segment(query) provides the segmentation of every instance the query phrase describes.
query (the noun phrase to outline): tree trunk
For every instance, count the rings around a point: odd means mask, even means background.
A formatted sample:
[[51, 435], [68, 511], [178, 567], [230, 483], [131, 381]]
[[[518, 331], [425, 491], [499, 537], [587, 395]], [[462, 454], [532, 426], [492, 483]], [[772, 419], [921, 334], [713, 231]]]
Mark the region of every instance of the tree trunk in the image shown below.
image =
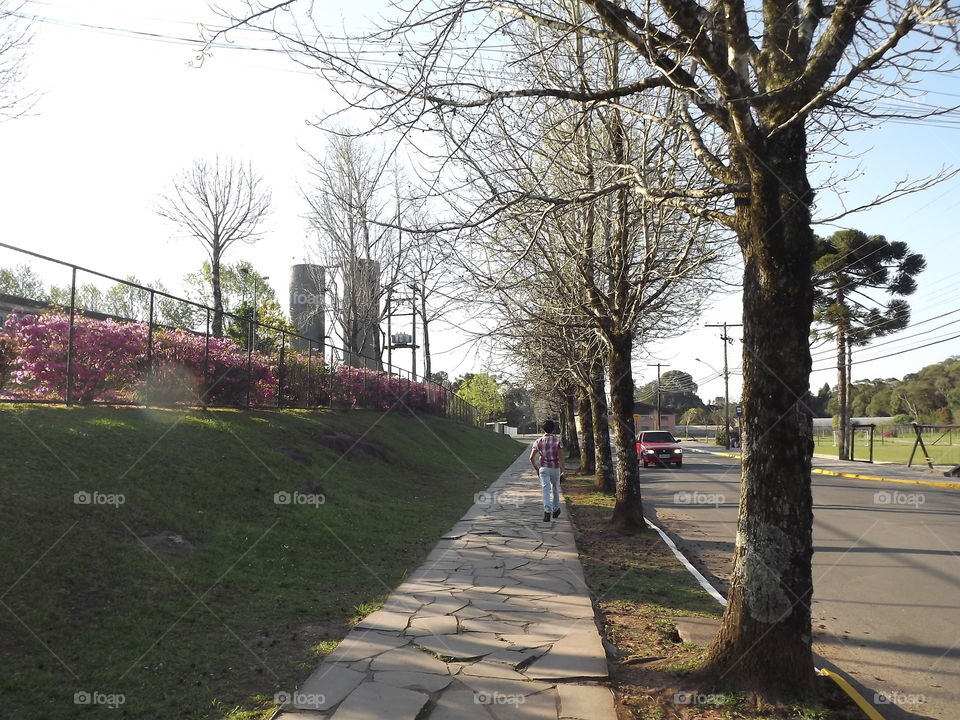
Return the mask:
[[589, 388], [581, 386], [578, 395], [578, 410], [580, 438], [580, 458], [581, 462], [579, 470], [580, 475], [589, 475], [595, 473], [596, 465], [592, 406], [590, 402]]
[[635, 444], [634, 401], [634, 385], [631, 366], [633, 339], [629, 333], [608, 339], [608, 370], [610, 379], [611, 413], [613, 423], [616, 458], [616, 499], [611, 523], [619, 529], [626, 531], [639, 531], [645, 528], [640, 488]]
[[430, 378], [432, 370], [430, 344], [429, 323], [426, 318], [426, 301], [424, 297], [421, 307], [421, 312], [423, 353], [424, 363], [423, 376], [426, 380]]
[[214, 252], [211, 257], [211, 276], [213, 299], [213, 306], [212, 333], [215, 338], [223, 338], [223, 307], [220, 272], [221, 268], [219, 253]]
[[576, 420], [577, 416], [576, 409], [576, 395], [571, 391], [565, 392], [565, 414], [568, 422], [567, 443], [567, 457], [570, 459], [579, 458], [581, 454]]
[[849, 460], [847, 439], [849, 435], [848, 410], [849, 402], [846, 355], [847, 346], [845, 334], [843, 328], [838, 328], [837, 337], [837, 369], [838, 409], [839, 421], [838, 434], [839, 460]]
[[604, 384], [603, 363], [598, 359], [594, 359], [591, 373], [592, 381], [590, 396], [595, 456], [595, 488], [599, 491], [611, 494], [615, 492], [615, 486], [610, 441], [608, 409]]
[[808, 390], [810, 369], [809, 332], [812, 319], [811, 261], [813, 245], [809, 206], [812, 195], [806, 177], [806, 137], [801, 125], [772, 136], [742, 157], [751, 182], [750, 197], [737, 200], [738, 235], [744, 259], [743, 298], [743, 440], [739, 515], [728, 603], [720, 628], [701, 670], [720, 685], [754, 689], [769, 699], [796, 697], [812, 691], [815, 679], [811, 649], [812, 540], [811, 458], [813, 449], [811, 415], [803, 400]]

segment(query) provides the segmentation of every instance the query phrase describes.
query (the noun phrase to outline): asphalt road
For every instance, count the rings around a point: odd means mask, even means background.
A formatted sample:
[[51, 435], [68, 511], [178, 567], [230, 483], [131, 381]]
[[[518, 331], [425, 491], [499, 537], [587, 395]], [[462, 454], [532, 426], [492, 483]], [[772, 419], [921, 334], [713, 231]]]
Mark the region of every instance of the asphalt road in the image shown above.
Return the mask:
[[[832, 666], [848, 675], [887, 720], [930, 718], [953, 720], [960, 718], [960, 490], [860, 480], [814, 474], [813, 479], [815, 555], [813, 559], [814, 595], [813, 610], [814, 650]], [[687, 446], [682, 469], [639, 468], [646, 514], [672, 537], [685, 554], [725, 594], [731, 566], [739, 492], [739, 461], [698, 453]], [[856, 465], [852, 473], [895, 476], [897, 472], [883, 466]], [[927, 481], [948, 480], [927, 475]], [[919, 477], [906, 471], [904, 477]]]

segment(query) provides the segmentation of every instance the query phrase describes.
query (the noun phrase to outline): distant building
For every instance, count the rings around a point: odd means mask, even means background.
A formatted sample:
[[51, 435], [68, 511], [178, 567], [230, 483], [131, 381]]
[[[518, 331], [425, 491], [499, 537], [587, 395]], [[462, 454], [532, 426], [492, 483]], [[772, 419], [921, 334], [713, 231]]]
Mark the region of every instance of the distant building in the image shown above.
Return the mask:
[[636, 432], [660, 429], [675, 433], [676, 429], [676, 413], [672, 409], [661, 407], [660, 418], [660, 428], [657, 427], [656, 414], [657, 410], [656, 406], [647, 404], [642, 402], [634, 402], [634, 420]]

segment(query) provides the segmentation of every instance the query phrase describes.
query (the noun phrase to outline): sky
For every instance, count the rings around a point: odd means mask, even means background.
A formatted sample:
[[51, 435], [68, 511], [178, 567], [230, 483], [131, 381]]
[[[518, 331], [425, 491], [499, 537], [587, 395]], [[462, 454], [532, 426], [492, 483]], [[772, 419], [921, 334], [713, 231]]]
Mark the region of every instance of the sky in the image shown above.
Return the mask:
[[[204, 0], [169, 0], [163, 4], [114, 0], [27, 0], [23, 10], [40, 18], [29, 54], [25, 89], [37, 92], [37, 102], [27, 116], [0, 124], [0, 237], [2, 241], [119, 277], [134, 275], [148, 284], [157, 279], [177, 293], [183, 276], [199, 267], [205, 256], [198, 242], [181, 238], [154, 212], [160, 195], [169, 190], [172, 178], [196, 158], [227, 154], [249, 162], [272, 189], [273, 210], [261, 243], [234, 247], [231, 260], [251, 260], [283, 299], [291, 263], [303, 262], [311, 244], [300, 187], [308, 181], [306, 149], [320, 152], [325, 136], [308, 122], [337, 102], [322, 81], [280, 53], [219, 49], [198, 68], [193, 64], [197, 48], [188, 44], [152, 39], [143, 33], [199, 38], [197, 23], [214, 20]], [[960, 197], [960, 178], [933, 189], [840, 221], [838, 225], [815, 228], [823, 236], [845, 226], [907, 242], [913, 250], [925, 255], [928, 265], [911, 300], [914, 326], [855, 353], [854, 378], [900, 377], [960, 351], [960, 316], [960, 266], [955, 235]], [[851, 137], [846, 152], [860, 160], [840, 159], [833, 167], [846, 173], [859, 161], [859, 176], [845, 186], [844, 201], [849, 208], [889, 189], [900, 177], [918, 178], [955, 159], [958, 126], [949, 118], [934, 124], [888, 124], [876, 130]], [[741, 322], [740, 296], [733, 293], [715, 297], [704, 314], [680, 335], [642, 349], [634, 360], [639, 384], [656, 378], [654, 363], [691, 373], [704, 400], [723, 395], [723, 332], [705, 324]], [[434, 369], [455, 375], [484, 369], [487, 353], [462, 346], [466, 337], [450, 327], [435, 329]], [[811, 388], [837, 381], [830, 347], [815, 349]], [[960, 80], [948, 75], [937, 79], [926, 102], [942, 105], [960, 101]], [[730, 397], [740, 395], [740, 332], [730, 328]], [[835, 214], [840, 202], [821, 189], [817, 210], [823, 216]], [[386, 3], [371, 1], [350, 4], [370, 17], [387, 10]], [[35, 265], [52, 283], [67, 284], [68, 275]], [[0, 267], [23, 261], [0, 249]], [[814, 186], [824, 183], [824, 172], [814, 170]], [[269, 40], [253, 38], [257, 45], [269, 47]], [[343, 19], [329, 18], [332, 28]]]

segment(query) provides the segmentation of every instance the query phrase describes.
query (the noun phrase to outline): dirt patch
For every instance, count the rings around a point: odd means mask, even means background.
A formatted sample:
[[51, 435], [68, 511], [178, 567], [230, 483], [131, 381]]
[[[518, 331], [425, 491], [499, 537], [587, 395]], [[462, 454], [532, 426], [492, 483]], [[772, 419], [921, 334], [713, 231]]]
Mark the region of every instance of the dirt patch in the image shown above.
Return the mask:
[[140, 541], [152, 551], [159, 554], [182, 555], [187, 555], [201, 548], [201, 544], [197, 541], [188, 539], [182, 535], [171, 532], [161, 532], [152, 535], [140, 537]]
[[368, 438], [327, 429], [315, 434], [313, 438], [317, 443], [349, 458], [364, 457], [386, 462], [390, 461], [390, 454], [384, 446]]

